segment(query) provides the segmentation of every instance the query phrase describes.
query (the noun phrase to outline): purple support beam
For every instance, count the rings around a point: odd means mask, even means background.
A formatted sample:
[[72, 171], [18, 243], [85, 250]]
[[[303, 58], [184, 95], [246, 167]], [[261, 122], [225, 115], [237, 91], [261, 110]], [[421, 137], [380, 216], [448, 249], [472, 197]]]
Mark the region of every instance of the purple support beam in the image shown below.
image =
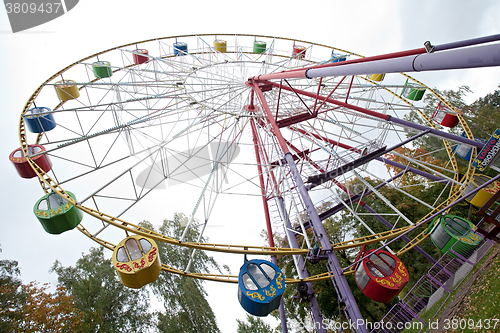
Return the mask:
[[[375, 188], [378, 189], [382, 187], [400, 177], [407, 171], [414, 173], [434, 181], [441, 182], [447, 184], [449, 181], [440, 177], [405, 165], [397, 162], [380, 157], [375, 160], [377, 160], [387, 164], [392, 165], [405, 171], [400, 172], [393, 177], [376, 186]], [[325, 211], [319, 215], [321, 220], [323, 220], [335, 214], [344, 208], [344, 204], [339, 204]], [[355, 202], [372, 193], [372, 191], [370, 190], [363, 193], [365, 194], [359, 193], [354, 195], [350, 198], [346, 200], [346, 203]]]
[[438, 176], [417, 169], [403, 164], [401, 163], [380, 157], [376, 160], [383, 162], [383, 163], [391, 165], [403, 170], [409, 171], [416, 174], [437, 182], [447, 183], [451, 182], [450, 181]]
[[[309, 295], [310, 295], [308, 299], [309, 303], [309, 308], [313, 315], [314, 321], [316, 323], [320, 323], [318, 333], [327, 333], [326, 329], [322, 326], [323, 320], [322, 314], [320, 313], [319, 306], [316, 296], [314, 294], [313, 285], [309, 282], [307, 282], [308, 289]], [[296, 255], [297, 263], [297, 270], [300, 270], [301, 278], [307, 278], [310, 276], [305, 266], [304, 258], [300, 255]], [[292, 227], [287, 214], [283, 200], [283, 198], [279, 197], [278, 202], [281, 212], [283, 212], [283, 218], [286, 228], [292, 231]], [[288, 237], [289, 244], [293, 248], [300, 248], [294, 233]]]
[[343, 271], [334, 251], [332, 251], [332, 247], [327, 233], [315, 209], [314, 205], [302, 180], [301, 176], [293, 159], [292, 154], [289, 152], [285, 154], [285, 158], [290, 169], [290, 172], [294, 180], [300, 195], [303, 201], [310, 220], [320, 243], [327, 256], [328, 266], [334, 277], [334, 282], [338, 291], [338, 296], [342, 297], [341, 301], [346, 305], [345, 310], [348, 314], [348, 318], [353, 322], [356, 332], [368, 333], [361, 313], [347, 281], [343, 273]]
[[387, 150], [385, 146], [374, 151], [342, 166], [334, 170], [328, 171], [324, 173], [310, 177], [309, 176], [307, 182], [311, 184], [306, 188], [309, 190], [323, 183], [335, 178], [368, 162], [396, 149], [430, 132], [431, 130], [427, 129], [421, 132], [414, 136], [393, 146], [388, 149]]
[[385, 146], [374, 151], [351, 162], [349, 162], [336, 169], [332, 170], [312, 176], [308, 177], [307, 182], [310, 184], [306, 187], [309, 190], [335, 178], [360, 166], [367, 163], [372, 160], [385, 154], [391, 150], [387, 150]]
[[345, 277], [341, 266], [334, 252], [333, 253], [329, 238], [316, 211], [311, 199], [287, 145], [275, 120], [259, 84], [256, 82], [248, 81], [247, 85], [252, 86], [262, 106], [263, 115], [270, 126], [274, 136], [283, 152], [286, 161], [288, 165], [298, 191], [305, 205], [307, 213], [313, 225], [316, 234], [323, 248], [327, 252], [328, 262], [328, 269], [332, 272], [333, 276], [332, 282], [337, 290], [337, 294], [345, 305], [345, 309], [347, 316], [352, 322], [357, 332], [364, 333], [368, 333], [365, 323], [349, 285]]
[[475, 45], [492, 42], [499, 41], [500, 39], [500, 34], [495, 34], [497, 35], [492, 35], [483, 37], [475, 38], [462, 41], [455, 42], [443, 44], [438, 45], [434, 46], [434, 52], [435, 52], [457, 48], [470, 46]]
[[[483, 149], [484, 143], [473, 140], [442, 131], [431, 128], [402, 119], [391, 116], [389, 116], [387, 120], [391, 122], [399, 124], [406, 127], [412, 128], [423, 131], [428, 130], [431, 134], [450, 140], [467, 144], [467, 145], [475, 147], [479, 149]], [[500, 47], [498, 56], [500, 62]], [[464, 140], [458, 138], [468, 139]]]
[[[320, 219], [323, 220], [331, 216], [344, 209], [344, 204], [340, 203], [335, 206], [327, 210], [320, 214], [319, 215]], [[363, 194], [363, 192], [358, 193], [349, 198], [344, 201], [346, 204], [350, 204], [352, 202], [356, 202], [360, 200], [367, 195], [371, 194], [372, 192], [370, 189]], [[384, 186], [405, 174], [404, 170], [393, 177], [376, 186], [375, 189], [378, 189]]]

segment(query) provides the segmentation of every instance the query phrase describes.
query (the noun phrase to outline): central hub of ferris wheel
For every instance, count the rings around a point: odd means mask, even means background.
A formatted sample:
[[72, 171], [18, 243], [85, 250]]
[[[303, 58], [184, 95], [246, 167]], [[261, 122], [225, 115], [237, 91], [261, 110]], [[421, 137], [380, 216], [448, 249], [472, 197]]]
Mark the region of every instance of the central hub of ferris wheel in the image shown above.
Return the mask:
[[188, 75], [184, 83], [184, 88], [188, 96], [193, 100], [193, 104], [201, 105], [211, 110], [222, 112], [233, 113], [238, 112], [242, 110], [242, 105], [248, 105], [251, 89], [246, 84], [247, 79], [260, 74], [272, 72], [280, 67], [263, 62], [247, 61], [228, 61], [213, 64], [195, 69]]

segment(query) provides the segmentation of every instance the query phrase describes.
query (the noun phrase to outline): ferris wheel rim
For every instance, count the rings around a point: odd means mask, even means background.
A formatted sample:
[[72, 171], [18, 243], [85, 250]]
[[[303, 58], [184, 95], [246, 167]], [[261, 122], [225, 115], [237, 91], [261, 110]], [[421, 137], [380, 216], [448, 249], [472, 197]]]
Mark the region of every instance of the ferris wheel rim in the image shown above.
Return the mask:
[[[21, 144], [24, 150], [28, 144], [25, 136], [24, 116], [44, 86], [71, 68], [85, 61], [119, 48], [135, 45], [150, 41], [166, 40], [170, 40], [174, 38], [192, 37], [201, 36], [243, 36], [259, 38], [267, 38], [276, 39], [274, 38], [307, 43], [313, 45], [323, 46], [332, 49], [358, 56], [357, 54], [334, 47], [327, 46], [322, 44], [312, 43], [305, 41], [279, 37], [261, 35], [231, 34], [202, 34], [200, 35], [182, 35], [150, 39], [132, 43], [126, 44], [105, 50], [84, 58], [66, 67], [49, 78], [32, 94], [25, 106], [21, 115], [19, 127], [19, 133]], [[58, 183], [56, 182], [53, 183], [45, 181], [48, 176], [42, 169], [39, 174], [39, 170], [34, 169], [40, 179], [46, 182], [45, 185], [41, 187], [46, 191], [48, 190], [47, 186], [56, 192], [64, 195], [64, 190], [61, 191], [53, 185]], [[39, 135], [36, 141], [39, 142], [43, 135]], [[472, 175], [469, 171], [466, 175], [472, 177], [473, 171], [472, 169]], [[133, 232], [133, 229], [125, 229], [132, 232]], [[29, 158], [30, 164], [33, 166], [32, 162]], [[100, 79], [96, 79], [93, 81], [97, 81]], [[469, 170], [471, 169], [469, 163]], [[91, 209], [86, 207], [89, 211]], [[64, 104], [65, 102], [60, 103]]]

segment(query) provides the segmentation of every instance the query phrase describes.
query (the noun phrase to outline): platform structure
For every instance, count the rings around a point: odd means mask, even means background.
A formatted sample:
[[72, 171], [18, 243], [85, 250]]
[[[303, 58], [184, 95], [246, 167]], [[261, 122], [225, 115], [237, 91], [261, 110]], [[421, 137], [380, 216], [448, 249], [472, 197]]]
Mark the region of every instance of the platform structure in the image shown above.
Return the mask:
[[[488, 252], [497, 245], [496, 239], [487, 236], [489, 232], [480, 227], [486, 221], [480, 221], [476, 234], [486, 236], [479, 246], [472, 249], [465, 254], [459, 242], [449, 248], [429, 270], [396, 305], [391, 308], [381, 321], [384, 325], [370, 331], [374, 333], [386, 333], [399, 332], [403, 329], [407, 332], [420, 332], [428, 329], [430, 324], [433, 323], [445, 304], [456, 290], [461, 287], [473, 269]], [[483, 215], [489, 205], [485, 204], [477, 214]], [[493, 197], [500, 197], [499, 192]]]

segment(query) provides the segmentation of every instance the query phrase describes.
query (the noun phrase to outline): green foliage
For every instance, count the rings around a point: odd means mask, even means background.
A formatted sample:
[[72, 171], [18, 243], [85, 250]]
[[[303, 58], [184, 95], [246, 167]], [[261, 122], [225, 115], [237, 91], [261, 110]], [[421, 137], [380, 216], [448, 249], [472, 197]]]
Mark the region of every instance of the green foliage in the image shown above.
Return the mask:
[[[162, 332], [194, 332], [198, 333], [207, 332], [219, 332], [215, 316], [206, 298], [207, 294], [203, 288], [202, 281], [169, 273], [162, 273], [159, 277], [150, 287], [155, 295], [162, 299], [167, 313], [158, 313], [158, 329]], [[184, 270], [187, 266], [193, 250], [183, 247], [158, 242], [160, 258], [163, 264]], [[180, 239], [188, 220], [185, 215], [176, 213], [173, 220], [165, 220], [159, 230], [162, 234], [173, 238]], [[194, 272], [207, 273], [212, 269], [221, 270], [215, 260], [202, 251], [195, 251], [192, 257], [191, 268]], [[197, 227], [191, 227], [184, 240], [205, 242]], [[150, 230], [154, 230], [153, 226], [147, 221], [140, 224]]]
[[238, 319], [236, 319], [238, 324], [237, 333], [273, 333], [273, 332], [277, 333], [279, 332], [278, 328], [273, 330], [270, 325], [265, 323], [261, 318], [252, 316], [247, 314], [246, 322]]
[[17, 261], [7, 260], [0, 260], [0, 332], [15, 332], [15, 329], [22, 318], [22, 308], [27, 296], [22, 289], [22, 282], [18, 277], [20, 274]]
[[476, 100], [467, 110], [467, 118], [470, 127], [476, 136], [486, 140], [490, 138], [491, 134], [498, 128], [500, 127], [500, 90], [496, 90], [496, 91]]
[[125, 287], [120, 281], [114, 269], [110, 258], [105, 258], [103, 248], [91, 248], [89, 254], [83, 254], [74, 267], [63, 267], [60, 262], [56, 261], [51, 270], [58, 275], [58, 285], [64, 287], [70, 292], [74, 299], [75, 307], [84, 313], [84, 321], [88, 324], [83, 332], [120, 332], [143, 331], [151, 326], [151, 315], [148, 311], [148, 293], [144, 290], [135, 290]]
[[[433, 90], [442, 97], [456, 109], [463, 112], [467, 107], [464, 97], [468, 94], [473, 92], [472, 91], [469, 86], [463, 85], [464, 86], [459, 86], [457, 90], [446, 90], [442, 91], [435, 88]], [[435, 95], [431, 94], [426, 94], [424, 101], [426, 105], [425, 111], [429, 117], [436, 108], [439, 103], [439, 99]]]
[[55, 293], [47, 293], [48, 283], [40, 287], [34, 281], [24, 286], [18, 277], [20, 273], [17, 262], [9, 260], [0, 260], [0, 332], [62, 332], [60, 333], [81, 332], [84, 326], [83, 314], [74, 307], [72, 297], [68, 295], [63, 287], [58, 288]]
[[66, 291], [64, 287], [58, 287], [55, 293], [47, 293], [50, 284], [46, 283], [40, 287], [37, 283], [33, 282], [23, 286], [23, 290], [28, 296], [22, 310], [22, 318], [17, 329], [18, 331], [27, 333], [48, 332], [70, 333], [86, 331], [85, 330], [87, 324], [83, 321], [84, 314], [75, 308], [73, 299]]

